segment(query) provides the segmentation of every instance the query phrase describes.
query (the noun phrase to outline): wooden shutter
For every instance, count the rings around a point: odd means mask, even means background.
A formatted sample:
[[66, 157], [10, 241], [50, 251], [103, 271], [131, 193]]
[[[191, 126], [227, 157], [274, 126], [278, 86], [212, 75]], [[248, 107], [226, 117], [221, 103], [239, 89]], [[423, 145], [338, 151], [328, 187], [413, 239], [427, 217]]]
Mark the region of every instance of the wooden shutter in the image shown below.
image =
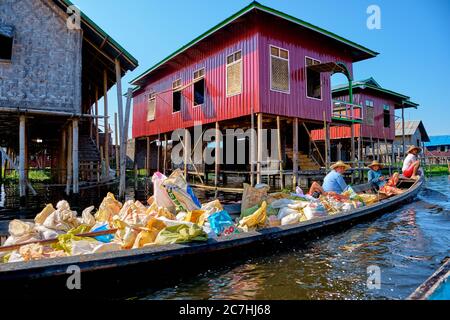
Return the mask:
[[155, 95], [151, 95], [148, 100], [147, 113], [147, 121], [150, 121], [155, 120], [156, 106], [156, 97]]
[[373, 126], [374, 124], [374, 107], [370, 106], [366, 106], [366, 110], [365, 119], [366, 124], [369, 125]]
[[271, 59], [271, 87], [273, 90], [284, 91], [289, 91], [289, 61], [287, 60], [272, 56]]
[[227, 65], [227, 84], [226, 93], [228, 96], [235, 95], [241, 93], [242, 82], [241, 67], [242, 62], [240, 59], [239, 61], [229, 65]]

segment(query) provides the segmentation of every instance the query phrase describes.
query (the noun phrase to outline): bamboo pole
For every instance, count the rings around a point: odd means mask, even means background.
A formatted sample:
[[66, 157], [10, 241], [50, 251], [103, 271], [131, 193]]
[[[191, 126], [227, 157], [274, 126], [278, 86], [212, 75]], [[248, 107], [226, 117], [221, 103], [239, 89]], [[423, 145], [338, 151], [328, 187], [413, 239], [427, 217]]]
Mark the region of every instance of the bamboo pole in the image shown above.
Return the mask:
[[72, 145], [73, 149], [72, 153], [73, 161], [73, 193], [78, 195], [79, 191], [79, 161], [78, 146], [79, 136], [78, 119], [73, 119], [72, 124], [73, 133], [72, 134]]
[[280, 116], [277, 116], [277, 136], [278, 156], [279, 163], [280, 177], [280, 188], [283, 189], [284, 189], [284, 182], [283, 165], [282, 156], [281, 137], [281, 123]]
[[115, 113], [115, 136], [115, 153], [116, 171], [116, 176], [118, 177], [120, 173], [120, 156], [119, 158], [120, 150], [119, 136], [118, 129], [118, 115], [119, 114]]
[[263, 131], [262, 133], [263, 127], [263, 120], [262, 113], [258, 113], [257, 116], [257, 168], [257, 184], [263, 183], [262, 182], [262, 170], [263, 152], [263, 148], [262, 144], [263, 136], [262, 137]]
[[293, 123], [293, 177], [292, 181], [293, 189], [295, 190], [297, 186], [298, 182], [298, 173], [299, 169], [298, 164], [298, 134], [299, 130], [298, 125], [298, 118], [294, 118]]

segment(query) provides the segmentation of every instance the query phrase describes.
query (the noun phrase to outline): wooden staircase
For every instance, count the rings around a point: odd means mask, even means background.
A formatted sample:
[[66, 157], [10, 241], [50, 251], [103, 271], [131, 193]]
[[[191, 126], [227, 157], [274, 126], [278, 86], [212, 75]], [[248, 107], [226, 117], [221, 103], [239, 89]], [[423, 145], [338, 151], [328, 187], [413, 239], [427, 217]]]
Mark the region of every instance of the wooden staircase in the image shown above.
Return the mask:
[[[315, 162], [317, 161], [315, 161], [307, 155], [302, 152], [298, 152], [298, 156], [299, 166], [300, 171], [316, 171], [320, 170], [320, 165]], [[287, 148], [286, 151], [286, 155], [289, 159], [293, 160], [293, 152], [292, 148]]]

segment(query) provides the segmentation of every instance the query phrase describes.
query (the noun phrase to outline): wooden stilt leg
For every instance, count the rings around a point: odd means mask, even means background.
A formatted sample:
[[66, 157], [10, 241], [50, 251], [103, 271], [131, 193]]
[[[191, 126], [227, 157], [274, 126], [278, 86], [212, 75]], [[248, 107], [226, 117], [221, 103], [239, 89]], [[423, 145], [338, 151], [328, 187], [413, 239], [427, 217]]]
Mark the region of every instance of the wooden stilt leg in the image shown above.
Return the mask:
[[257, 158], [258, 156], [257, 163], [257, 184], [263, 183], [262, 182], [262, 171], [263, 151], [263, 147], [262, 143], [263, 137], [263, 125], [262, 121], [263, 121], [262, 113], [258, 113], [257, 116], [257, 133], [258, 137], [257, 142]]
[[26, 195], [26, 181], [25, 164], [26, 158], [25, 160], [26, 138], [25, 136], [26, 132], [25, 128], [26, 122], [26, 120], [25, 115], [21, 115], [19, 121], [20, 121], [19, 134], [19, 183], [20, 197], [23, 199]]
[[283, 189], [284, 189], [284, 183], [283, 164], [282, 154], [281, 137], [281, 123], [280, 118], [281, 117], [277, 116], [277, 137], [278, 157], [279, 162], [280, 178], [280, 188]]
[[78, 195], [79, 191], [79, 163], [78, 144], [79, 132], [78, 123], [78, 119], [74, 119], [72, 122], [73, 133], [72, 138], [72, 145], [73, 149], [72, 153], [73, 161], [73, 193]]
[[298, 182], [298, 133], [298, 118], [294, 118], [293, 123], [293, 178], [292, 183], [294, 191], [295, 190], [297, 186]]
[[67, 168], [66, 189], [66, 195], [70, 195], [72, 180], [72, 172], [73, 174], [72, 167], [73, 161], [72, 154], [73, 150], [72, 143], [72, 134], [73, 134], [71, 125], [68, 126], [67, 135]]
[[215, 135], [215, 178], [214, 183], [216, 190], [216, 197], [217, 195], [217, 190], [219, 182], [220, 165], [221, 161], [221, 145], [220, 147], [221, 141], [221, 136], [219, 122], [216, 122], [215, 126], [216, 130]]

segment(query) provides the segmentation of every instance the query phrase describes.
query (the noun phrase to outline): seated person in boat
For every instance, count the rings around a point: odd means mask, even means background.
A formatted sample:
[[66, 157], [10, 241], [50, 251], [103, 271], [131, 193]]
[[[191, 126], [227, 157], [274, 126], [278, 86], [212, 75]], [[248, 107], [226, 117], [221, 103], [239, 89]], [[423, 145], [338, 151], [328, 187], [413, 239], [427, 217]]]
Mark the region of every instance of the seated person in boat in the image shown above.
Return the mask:
[[420, 167], [420, 162], [418, 156], [421, 151], [421, 147], [412, 146], [408, 149], [407, 154], [408, 154], [405, 159], [403, 165], [402, 171], [403, 175], [407, 178], [417, 179], [420, 174], [421, 174]]
[[368, 167], [370, 169], [368, 173], [368, 182], [377, 190], [378, 190], [386, 184], [387, 178], [382, 174], [381, 169], [384, 167], [378, 161], [374, 160]]
[[324, 182], [322, 188], [327, 193], [332, 193], [341, 194], [346, 190], [348, 186], [345, 181], [343, 177], [344, 172], [351, 168], [350, 166], [341, 161], [339, 161], [331, 166], [332, 171], [324, 178]]

